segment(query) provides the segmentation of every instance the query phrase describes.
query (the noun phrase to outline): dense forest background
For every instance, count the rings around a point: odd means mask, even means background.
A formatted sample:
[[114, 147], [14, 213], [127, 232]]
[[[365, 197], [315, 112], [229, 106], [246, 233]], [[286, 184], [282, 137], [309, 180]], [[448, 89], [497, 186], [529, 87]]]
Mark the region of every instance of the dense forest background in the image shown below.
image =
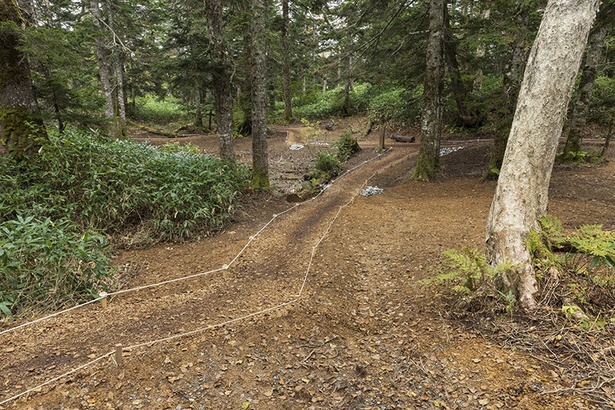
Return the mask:
[[[63, 1], [41, 2], [23, 0], [21, 6], [28, 24], [23, 26], [22, 49], [30, 64], [37, 101], [46, 122], [61, 133], [67, 126], [101, 129], [111, 136], [126, 136], [126, 122], [153, 122], [173, 133], [171, 125], [184, 126], [187, 115], [197, 127], [215, 128], [215, 90], [224, 70], [228, 71], [233, 99], [234, 133], [247, 135], [251, 132], [252, 44], [253, 5], [247, 1], [115, 1], [97, 2]], [[374, 123], [386, 122], [392, 127], [409, 127], [420, 119], [429, 29], [429, 1], [286, 1], [264, 1], [264, 7], [267, 116], [276, 122], [367, 113]], [[447, 128], [506, 134], [512, 120], [517, 91], [526, 60], [540, 22], [546, 1], [462, 1], [449, 2], [445, 16], [445, 46], [444, 123]], [[589, 123], [609, 127], [615, 92], [612, 4], [605, 2], [594, 28], [583, 71], [594, 88], [585, 104], [590, 105], [584, 116]], [[206, 8], [216, 3], [220, 12], [214, 15], [223, 31], [224, 51], [218, 54]], [[586, 136], [603, 136], [591, 128], [583, 131]], [[579, 90], [577, 98], [588, 98]]]

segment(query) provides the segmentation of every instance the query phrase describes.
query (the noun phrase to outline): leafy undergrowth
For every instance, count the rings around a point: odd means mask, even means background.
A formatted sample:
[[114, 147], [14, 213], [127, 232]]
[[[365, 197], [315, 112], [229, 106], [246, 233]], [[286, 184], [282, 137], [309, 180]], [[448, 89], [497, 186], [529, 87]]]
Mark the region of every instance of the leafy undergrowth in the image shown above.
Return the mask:
[[309, 183], [308, 190], [320, 189], [321, 185], [326, 183], [340, 174], [343, 167], [343, 163], [347, 161], [351, 156], [360, 150], [357, 140], [353, 138], [350, 132], [343, 132], [340, 136], [333, 144], [333, 149], [327, 152], [318, 152], [315, 161], [315, 166], [308, 176]]
[[110, 271], [107, 242], [109, 237], [113, 246], [136, 246], [164, 241], [181, 241], [218, 229], [232, 216], [241, 193], [247, 189], [248, 174], [246, 169], [232, 162], [225, 162], [208, 155], [200, 155], [196, 149], [173, 144], [158, 148], [125, 140], [111, 140], [96, 134], [71, 130], [60, 136], [51, 136], [31, 162], [19, 162], [6, 157], [1, 158], [0, 185], [0, 311], [4, 315], [11, 315], [23, 308], [51, 309], [90, 297], [94, 287], [104, 287], [104, 278]]
[[531, 312], [517, 312], [513, 295], [499, 292], [493, 282], [499, 270], [487, 267], [481, 253], [475, 250], [447, 251], [444, 256], [447, 261], [444, 272], [428, 282], [450, 285], [456, 296], [449, 293], [451, 310], [449, 316], [463, 321], [470, 327], [489, 338], [497, 337], [506, 345], [521, 349], [542, 358], [554, 375], [573, 387], [568, 390], [581, 393], [601, 408], [615, 408], [613, 382], [615, 378], [615, 292], [615, 232], [603, 230], [600, 225], [586, 225], [571, 233], [566, 233], [558, 221], [548, 217], [541, 221], [542, 230], [529, 235], [528, 244], [535, 256], [535, 267], [539, 281], [538, 308]]

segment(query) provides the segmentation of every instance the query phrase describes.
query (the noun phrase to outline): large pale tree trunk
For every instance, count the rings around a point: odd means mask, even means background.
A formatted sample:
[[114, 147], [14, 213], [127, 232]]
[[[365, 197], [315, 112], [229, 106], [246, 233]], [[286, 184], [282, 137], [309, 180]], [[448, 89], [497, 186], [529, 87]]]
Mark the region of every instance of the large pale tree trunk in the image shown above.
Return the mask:
[[430, 33], [427, 48], [426, 68], [423, 97], [423, 106], [421, 120], [421, 141], [418, 161], [413, 173], [414, 178], [425, 180], [432, 179], [439, 168], [440, 144], [442, 129], [442, 119], [443, 105], [442, 100], [444, 61], [443, 51], [444, 45], [444, 27], [446, 0], [430, 0], [430, 6], [429, 17], [430, 21], [429, 26]]
[[268, 189], [269, 185], [267, 139], [267, 120], [266, 116], [267, 106], [266, 54], [265, 53], [266, 48], [265, 27], [266, 9], [265, 4], [266, 0], [252, 0], [253, 23], [252, 24], [252, 45], [251, 49], [252, 55], [252, 103], [253, 175], [252, 181], [254, 189]]
[[500, 276], [498, 285], [503, 292], [512, 291], [522, 308], [530, 309], [535, 307], [536, 277], [526, 239], [531, 230], [539, 229], [538, 220], [546, 214], [549, 184], [559, 138], [561, 134], [567, 107], [590, 29], [598, 8], [599, 0], [550, 0], [545, 10], [538, 34], [530, 53], [518, 98], [518, 102], [500, 175], [487, 223], [486, 246], [487, 261], [493, 266], [503, 262], [513, 264], [513, 268]]
[[233, 106], [232, 87], [233, 65], [227, 49], [223, 28], [223, 6], [221, 0], [205, 0], [207, 24], [210, 40], [210, 55], [214, 63], [213, 76], [213, 87], [215, 103], [216, 118], [220, 157], [226, 159], [234, 159], [232, 124], [232, 112]]
[[577, 99], [574, 105], [570, 126], [567, 131], [566, 143], [564, 150], [564, 157], [570, 159], [581, 150], [582, 138], [582, 134], [585, 127], [589, 109], [590, 102], [593, 92], [593, 88], [598, 72], [598, 65], [601, 57], [607, 30], [602, 26], [595, 28], [591, 31], [584, 61], [582, 74], [579, 82]]
[[0, 154], [10, 154], [17, 158], [26, 158], [38, 150], [40, 139], [45, 138], [46, 134], [42, 121], [35, 119], [36, 103], [28, 62], [23, 54], [19, 49], [19, 35], [7, 23], [14, 23], [21, 26], [25, 24], [15, 0], [0, 0]]

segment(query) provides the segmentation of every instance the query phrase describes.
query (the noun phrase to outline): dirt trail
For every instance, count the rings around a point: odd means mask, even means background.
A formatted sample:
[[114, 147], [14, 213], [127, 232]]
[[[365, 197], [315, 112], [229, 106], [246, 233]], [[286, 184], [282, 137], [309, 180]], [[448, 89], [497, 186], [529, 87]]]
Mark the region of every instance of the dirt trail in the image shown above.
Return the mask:
[[[487, 151], [485, 143], [470, 143], [443, 159], [446, 178], [433, 184], [406, 181], [417, 145], [393, 144], [393, 151], [376, 159], [373, 149], [364, 149], [349, 166], [372, 160], [335, 181], [322, 195], [276, 218], [230, 269], [171, 285], [117, 296], [104, 311], [96, 304], [17, 332], [0, 336], [0, 401], [113, 349], [117, 342], [130, 346], [228, 321], [295, 299], [310, 266], [305, 289], [296, 303], [182, 338], [146, 346], [124, 353], [124, 364], [117, 367], [109, 357], [31, 395], [0, 406], [7, 409], [399, 409], [465, 408], [470, 409], [547, 409], [594, 408], [582, 396], [544, 393], [568, 387], [566, 379], [538, 359], [487, 341], [441, 314], [446, 308], [436, 288], [422, 286], [420, 280], [432, 274], [443, 250], [463, 246], [482, 247], [485, 221], [495, 184], [479, 180]], [[269, 219], [292, 206], [279, 199], [267, 198], [248, 210], [249, 214], [217, 236], [182, 245], [163, 245], [120, 254], [117, 264], [133, 267], [126, 288], [215, 269], [229, 262]], [[606, 224], [614, 223], [615, 208], [612, 191], [594, 190], [614, 175], [611, 168], [555, 173], [553, 208], [572, 226], [576, 220], [567, 212], [583, 205], [573, 191], [576, 187], [593, 195], [593, 217]], [[364, 197], [357, 194], [365, 182], [385, 189], [381, 195]], [[280, 164], [293, 162], [285, 140], [280, 140]], [[374, 139], [360, 141], [363, 147], [374, 147]], [[310, 256], [316, 243], [315, 256], [310, 265]]]

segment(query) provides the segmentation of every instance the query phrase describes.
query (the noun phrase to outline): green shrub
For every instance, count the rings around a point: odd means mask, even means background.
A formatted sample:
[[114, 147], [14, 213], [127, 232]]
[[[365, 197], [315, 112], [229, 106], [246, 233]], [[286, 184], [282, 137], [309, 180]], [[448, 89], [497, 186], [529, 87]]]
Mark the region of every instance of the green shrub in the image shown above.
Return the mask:
[[54, 221], [49, 218], [39, 219], [32, 216], [23, 217], [19, 214], [16, 219], [0, 223], [0, 311], [10, 317], [19, 309], [24, 307], [48, 309], [60, 307], [68, 303], [80, 302], [90, 297], [96, 287], [102, 286], [102, 280], [108, 275], [110, 268], [110, 260], [106, 251], [106, 243], [103, 236], [90, 232], [81, 232], [73, 222], [64, 218]]
[[333, 145], [336, 153], [336, 156], [340, 162], [344, 162], [348, 160], [352, 155], [360, 150], [357, 140], [353, 138], [350, 132], [346, 131], [347, 132], [342, 133], [338, 139]]
[[596, 79], [594, 86], [590, 108], [589, 120], [600, 124], [604, 126], [609, 126], [610, 123], [615, 115], [615, 79], [607, 77], [601, 76]]
[[338, 175], [341, 170], [341, 165], [340, 161], [335, 153], [327, 152], [318, 152], [316, 158], [315, 167], [318, 172], [327, 174], [331, 177]]
[[145, 95], [147, 96], [137, 98], [135, 106], [131, 113], [133, 118], [136, 120], [161, 125], [165, 125], [169, 123], [181, 120], [185, 120], [187, 118], [187, 114], [184, 108], [177, 99], [169, 97], [162, 99], [157, 98], [151, 95]]
[[99, 135], [68, 129], [61, 137], [52, 134], [31, 162], [18, 162], [6, 156], [0, 156], [0, 300], [0, 310], [6, 314], [26, 304], [54, 307], [65, 301], [82, 298], [105, 275], [107, 259], [101, 233], [115, 238], [137, 236], [142, 243], [151, 243], [163, 240], [184, 240], [220, 227], [232, 214], [242, 191], [248, 188], [248, 170], [233, 162], [223, 161], [208, 155], [200, 155], [195, 147], [182, 147], [175, 143], [159, 149], [149, 144], [140, 144], [125, 140], [110, 140]]
[[35, 162], [27, 165], [7, 161], [0, 176], [0, 221], [12, 220], [19, 214], [29, 214], [34, 210], [39, 218], [57, 219], [67, 217], [85, 229], [93, 229], [112, 234], [139, 227], [148, 231], [153, 241], [186, 239], [197, 233], [219, 227], [235, 208], [239, 193], [247, 186], [247, 170], [235, 163], [222, 161], [211, 156], [195, 154], [193, 148], [166, 147], [161, 150], [149, 144], [139, 144], [125, 140], [111, 140], [97, 135], [68, 130], [62, 137], [50, 136], [49, 142], [45, 144]]
[[295, 100], [295, 105], [293, 109], [293, 114], [298, 118], [317, 119], [335, 116], [342, 116], [355, 114], [363, 112], [367, 109], [369, 102], [369, 92], [371, 85], [366, 83], [356, 83], [353, 87], [349, 94], [349, 100], [350, 104], [349, 108], [350, 112], [345, 112], [345, 87], [341, 86], [321, 93], [317, 93], [309, 99], [299, 99]]

